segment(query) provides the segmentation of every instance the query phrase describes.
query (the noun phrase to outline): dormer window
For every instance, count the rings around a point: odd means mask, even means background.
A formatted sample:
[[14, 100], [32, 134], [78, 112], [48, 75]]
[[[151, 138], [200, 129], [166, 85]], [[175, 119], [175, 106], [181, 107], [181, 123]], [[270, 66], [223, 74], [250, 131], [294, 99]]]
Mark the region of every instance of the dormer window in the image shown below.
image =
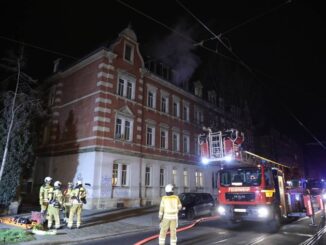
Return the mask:
[[134, 47], [128, 43], [125, 43], [124, 50], [124, 60], [130, 62], [128, 63], [133, 63], [134, 55]]

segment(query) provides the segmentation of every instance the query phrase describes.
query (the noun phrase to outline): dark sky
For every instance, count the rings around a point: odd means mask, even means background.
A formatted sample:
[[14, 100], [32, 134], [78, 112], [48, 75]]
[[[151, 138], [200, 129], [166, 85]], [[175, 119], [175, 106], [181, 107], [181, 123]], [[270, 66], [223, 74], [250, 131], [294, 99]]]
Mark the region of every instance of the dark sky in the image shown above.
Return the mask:
[[[249, 68], [253, 72], [247, 72], [262, 88], [261, 96], [265, 101], [268, 120], [286, 133], [303, 143], [316, 142], [312, 137], [290, 114], [294, 115], [316, 137], [321, 141], [326, 140], [326, 119], [325, 112], [326, 97], [322, 86], [325, 81], [326, 33], [324, 11], [318, 1], [247, 0], [225, 0], [217, 1], [179, 0], [189, 10], [215, 34], [223, 33], [223, 39]], [[141, 49], [153, 52], [160, 50], [150, 45], [155, 41], [181, 54], [190, 55], [190, 51], [196, 55], [201, 55], [199, 59], [194, 56], [188, 58], [194, 59], [187, 65], [195, 67], [219, 56], [214, 53], [194, 45], [185, 38], [172, 36], [172, 31], [115, 0], [97, 1], [21, 1], [11, 0], [0, 2], [0, 57], [4, 57], [9, 49], [16, 49], [18, 45], [4, 38], [25, 42], [41, 48], [62, 53], [61, 55], [30, 47], [25, 47], [25, 53], [28, 60], [26, 70], [35, 78], [41, 78], [48, 75], [52, 69], [53, 60], [64, 55], [80, 58], [100, 46], [112, 42], [123, 29], [130, 23], [137, 34]], [[211, 49], [216, 50], [233, 59], [238, 59], [225, 49], [215, 40], [210, 40], [214, 35], [207, 30], [175, 0], [158, 1], [132, 0], [122, 0], [126, 3], [196, 42], [206, 40], [203, 45]], [[318, 161], [320, 165], [326, 154], [321, 146], [308, 146], [320, 155]], [[65, 58], [70, 63], [73, 59]]]

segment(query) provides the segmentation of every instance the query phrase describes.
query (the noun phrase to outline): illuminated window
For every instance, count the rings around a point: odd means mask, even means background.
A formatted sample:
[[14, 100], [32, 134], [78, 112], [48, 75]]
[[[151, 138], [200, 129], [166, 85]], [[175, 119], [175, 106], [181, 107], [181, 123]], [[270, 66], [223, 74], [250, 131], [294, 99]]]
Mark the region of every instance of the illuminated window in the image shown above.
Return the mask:
[[196, 171], [195, 174], [195, 183], [196, 187], [203, 187], [203, 173], [200, 171]]
[[184, 179], [183, 177], [184, 181], [184, 187], [188, 187], [189, 185], [188, 177], [188, 173], [187, 169], [184, 169], [183, 175]]
[[118, 184], [118, 166], [120, 165], [116, 164], [113, 164], [112, 180], [112, 185], [115, 186]]
[[175, 187], [177, 183], [177, 169], [173, 169], [172, 172], [172, 183]]

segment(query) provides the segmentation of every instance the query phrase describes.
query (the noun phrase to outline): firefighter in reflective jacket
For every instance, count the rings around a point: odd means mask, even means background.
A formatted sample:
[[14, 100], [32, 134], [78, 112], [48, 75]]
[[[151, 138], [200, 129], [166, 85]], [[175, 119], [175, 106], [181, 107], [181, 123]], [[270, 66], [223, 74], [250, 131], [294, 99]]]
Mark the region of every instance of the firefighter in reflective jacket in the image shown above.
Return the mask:
[[71, 199], [71, 195], [73, 188], [73, 184], [72, 182], [68, 182], [68, 186], [66, 190], [65, 188], [63, 195], [64, 195], [64, 209], [65, 207], [64, 215], [65, 213], [64, 219], [66, 223], [68, 223], [69, 215], [72, 204]]
[[77, 181], [76, 186], [72, 191], [71, 194], [72, 206], [70, 210], [69, 216], [68, 227], [69, 228], [71, 229], [73, 224], [75, 213], [77, 217], [76, 227], [79, 228], [81, 224], [81, 216], [83, 204], [86, 204], [86, 189], [82, 186], [82, 182], [81, 181]]
[[170, 244], [172, 245], [176, 245], [177, 242], [176, 229], [178, 226], [178, 213], [182, 206], [179, 197], [175, 195], [173, 195], [173, 185], [169, 184], [165, 187], [166, 196], [163, 196], [160, 205], [159, 216], [160, 222], [160, 226], [159, 245], [164, 245], [167, 231], [170, 229]]
[[41, 213], [44, 215], [46, 212], [48, 208], [49, 196], [49, 191], [53, 188], [51, 184], [52, 180], [52, 178], [50, 177], [46, 177], [44, 180], [44, 184], [40, 187], [39, 196], [39, 201], [41, 208]]
[[61, 183], [60, 181], [56, 181], [54, 184], [54, 189], [49, 193], [49, 197], [48, 216], [48, 229], [51, 229], [53, 221], [54, 219], [55, 223], [55, 229], [59, 229], [60, 227], [60, 209], [63, 205], [63, 195], [61, 189]]

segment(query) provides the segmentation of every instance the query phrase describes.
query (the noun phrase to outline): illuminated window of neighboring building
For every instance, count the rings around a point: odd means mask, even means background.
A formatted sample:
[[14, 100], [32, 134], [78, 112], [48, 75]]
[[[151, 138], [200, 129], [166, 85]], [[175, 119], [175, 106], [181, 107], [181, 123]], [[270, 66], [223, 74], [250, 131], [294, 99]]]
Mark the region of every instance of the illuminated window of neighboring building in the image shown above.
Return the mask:
[[128, 43], [125, 43], [124, 50], [124, 60], [129, 61], [127, 62], [133, 63], [134, 53], [134, 47]]
[[148, 165], [145, 169], [145, 186], [150, 186], [151, 182], [150, 184], [151, 180], [150, 177], [151, 173], [151, 169]]

